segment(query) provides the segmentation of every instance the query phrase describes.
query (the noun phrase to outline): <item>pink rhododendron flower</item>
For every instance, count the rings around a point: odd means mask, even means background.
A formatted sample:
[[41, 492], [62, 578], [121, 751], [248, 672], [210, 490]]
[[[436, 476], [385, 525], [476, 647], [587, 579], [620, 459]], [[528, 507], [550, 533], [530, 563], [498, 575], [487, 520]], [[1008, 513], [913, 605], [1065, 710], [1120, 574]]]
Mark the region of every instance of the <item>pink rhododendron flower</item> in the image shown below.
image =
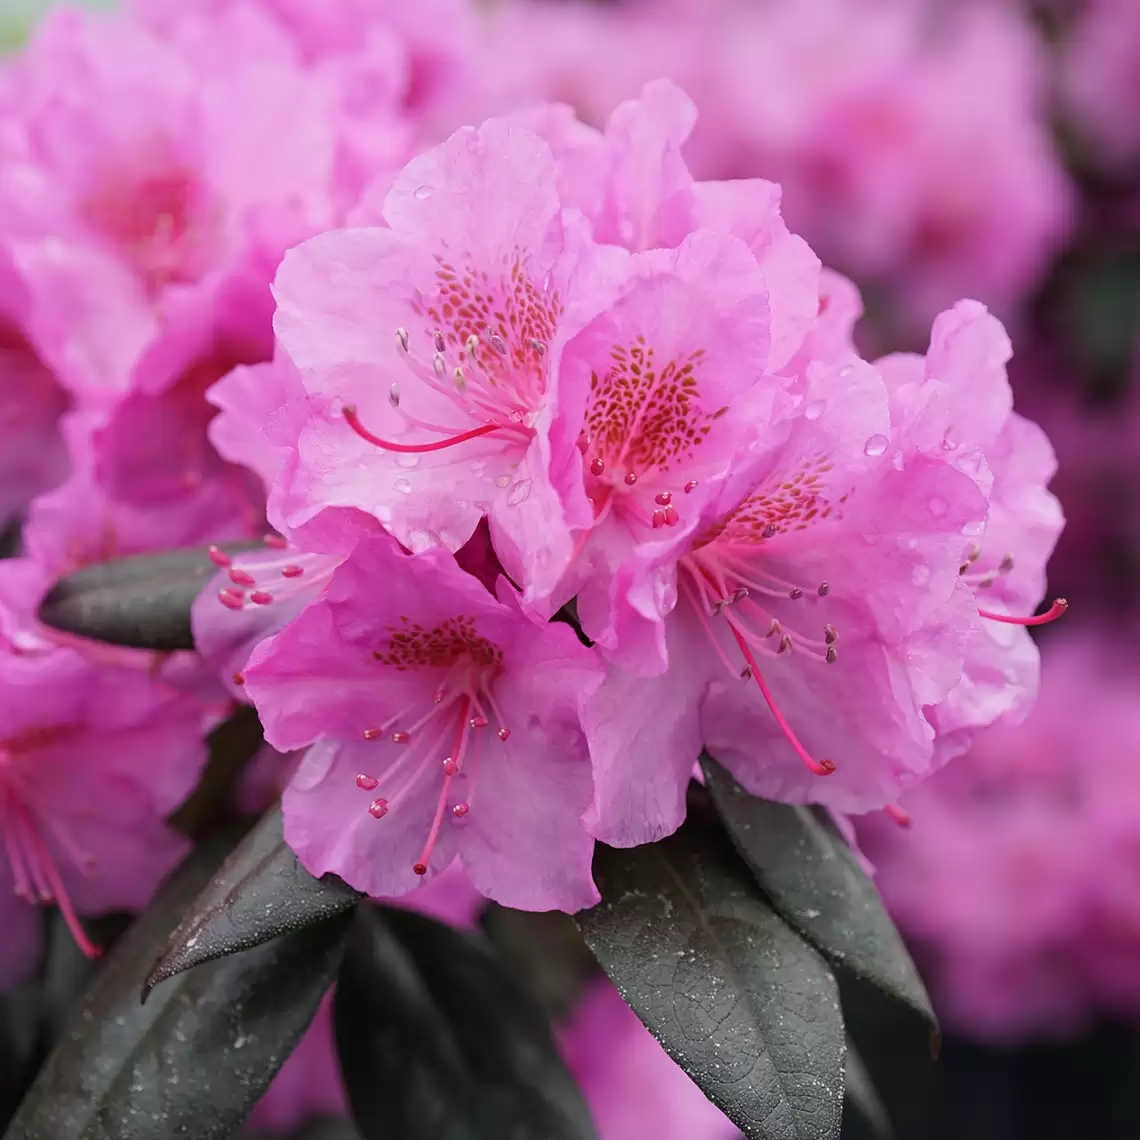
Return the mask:
[[[585, 722], [595, 764], [596, 798], [587, 821], [596, 836], [619, 845], [649, 841], [676, 828], [683, 816], [685, 784], [702, 743], [755, 795], [858, 812], [882, 805], [963, 747], [969, 731], [1024, 703], [1033, 695], [1036, 655], [1016, 606], [1032, 607], [1042, 591], [1042, 566], [1061, 527], [1058, 506], [1043, 488], [1052, 471], [1052, 455], [1036, 428], [1010, 416], [1004, 331], [977, 303], [965, 303], [938, 320], [930, 357], [885, 360], [882, 372], [850, 355], [808, 363], [788, 411], [739, 465], [707, 530], [681, 560], [677, 606], [664, 621], [670, 657], [686, 666], [642, 681], [613, 671], [587, 709]], [[843, 346], [843, 324], [825, 310], [818, 345]], [[976, 591], [996, 588], [998, 600], [980, 609]], [[634, 727], [628, 708], [643, 710]]]
[[[6, 638], [0, 640], [0, 875], [8, 883], [0, 892], [5, 935], [0, 941], [0, 977], [9, 982], [30, 968], [37, 947], [39, 927], [33, 903], [56, 903], [79, 945], [94, 954], [78, 915], [141, 908], [161, 877], [185, 851], [187, 845], [163, 821], [192, 791], [205, 761], [204, 733], [209, 727], [199, 702], [137, 671], [93, 665], [68, 648], [23, 648]], [[10, 620], [30, 624], [31, 616], [16, 612], [28, 594], [27, 562], [0, 562], [0, 595], [14, 597], [0, 606]]]
[[589, 1104], [601, 1140], [735, 1140], [740, 1131], [707, 1098], [648, 1032], [608, 981], [597, 981], [585, 992], [561, 1038], [564, 1055]]
[[292, 531], [329, 506], [353, 506], [371, 513], [409, 549], [462, 547], [485, 514], [508, 571], [545, 561], [566, 564], [571, 546], [569, 531], [548, 523], [563, 513], [540, 426], [554, 414], [564, 345], [605, 303], [624, 257], [596, 246], [560, 211], [554, 159], [540, 138], [523, 129], [492, 120], [477, 130], [467, 128], [405, 167], [384, 201], [385, 228], [348, 229], [314, 238], [287, 254], [274, 286], [279, 306], [275, 324], [281, 346], [299, 370], [315, 409], [296, 439], [297, 459], [281, 497], [281, 524]]
[[334, 870], [354, 886], [375, 896], [406, 894], [426, 875], [444, 870], [456, 856], [479, 891], [509, 906], [577, 910], [598, 900], [590, 874], [592, 843], [579, 823], [590, 797], [590, 766], [578, 719], [578, 704], [600, 678], [600, 667], [567, 626], [534, 624], [524, 617], [509, 587], [501, 579], [497, 599], [441, 549], [406, 556], [388, 537], [367, 538], [334, 574], [325, 594], [255, 651], [245, 672], [245, 687], [262, 717], [268, 741], [282, 751], [312, 745], [284, 796], [287, 840], [313, 874]]
[[1140, 156], [1140, 124], [1134, 111], [1140, 104], [1140, 11], [1128, 0], [1093, 0], [1077, 9], [1074, 21], [1065, 31], [1060, 81], [1065, 110], [1082, 134], [1097, 148], [1099, 160], [1103, 165], [1125, 167]]
[[1022, 726], [998, 725], [978, 735], [970, 751], [901, 801], [913, 822], [905, 831], [876, 816], [858, 822], [859, 839], [877, 868], [879, 886], [893, 915], [913, 943], [940, 1014], [955, 1027], [984, 1038], [1011, 1041], [1033, 1034], [1070, 1032], [1100, 1009], [1116, 1015], [1140, 1011], [1140, 898], [1136, 888], [1136, 838], [1140, 809], [1140, 788], [1133, 744], [1140, 732], [1134, 664], [1117, 631], [1059, 629], [1045, 646], [1041, 700]]

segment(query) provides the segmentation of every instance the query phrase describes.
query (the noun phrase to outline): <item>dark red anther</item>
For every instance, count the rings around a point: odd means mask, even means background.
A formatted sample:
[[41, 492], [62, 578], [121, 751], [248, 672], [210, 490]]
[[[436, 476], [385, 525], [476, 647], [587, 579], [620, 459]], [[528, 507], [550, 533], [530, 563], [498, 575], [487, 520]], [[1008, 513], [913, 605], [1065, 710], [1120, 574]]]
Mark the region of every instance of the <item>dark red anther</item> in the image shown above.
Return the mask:
[[661, 506], [668, 506], [672, 501], [672, 496], [671, 492], [666, 491], [658, 493], [655, 497], [655, 502]]
[[269, 533], [262, 537], [264, 544], [268, 547], [276, 549], [285, 549], [288, 545], [286, 540], [281, 536], [273, 533]]
[[423, 876], [427, 874], [427, 865], [421, 862], [419, 862], [413, 865], [413, 870], [416, 875]]
[[208, 555], [211, 561], [216, 565], [222, 568], [228, 568], [232, 563], [232, 557], [215, 545], [211, 545], [208, 549]]
[[388, 813], [388, 803], [384, 798], [379, 798], [372, 801], [368, 808], [369, 812], [374, 818], [379, 819], [383, 818]]
[[355, 781], [358, 788], [368, 791], [375, 789], [378, 785], [378, 780], [365, 774], [358, 774]]
[[288, 579], [296, 578], [303, 574], [303, 567], [296, 565], [289, 565], [282, 568], [281, 572], [282, 576]]
[[230, 566], [228, 574], [230, 580], [235, 584], [244, 587], [253, 587], [256, 583], [256, 579], [249, 573], [236, 567]]
[[258, 605], [268, 605], [272, 603], [274, 599], [272, 594], [261, 590], [256, 590], [250, 593], [250, 601]]
[[461, 818], [469, 814], [470, 808], [467, 803], [459, 803], [454, 806], [452, 810], [454, 816]]
[[596, 477], [600, 477], [605, 472], [605, 465], [603, 460], [599, 458], [594, 458], [589, 465], [589, 469], [591, 474]]

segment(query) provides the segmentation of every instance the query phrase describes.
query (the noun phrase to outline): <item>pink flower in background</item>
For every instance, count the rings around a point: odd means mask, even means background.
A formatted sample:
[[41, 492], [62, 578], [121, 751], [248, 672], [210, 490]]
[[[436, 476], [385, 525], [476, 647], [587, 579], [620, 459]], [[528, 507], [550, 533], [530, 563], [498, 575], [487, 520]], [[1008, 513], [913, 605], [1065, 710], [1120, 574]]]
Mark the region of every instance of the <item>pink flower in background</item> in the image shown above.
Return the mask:
[[311, 872], [332, 871], [373, 896], [405, 894], [458, 858], [477, 890], [505, 904], [530, 909], [579, 909], [598, 900], [590, 874], [592, 843], [578, 821], [590, 798], [590, 765], [578, 721], [578, 705], [600, 678], [600, 667], [568, 627], [528, 622], [502, 579], [497, 599], [441, 549], [408, 556], [386, 537], [367, 539], [335, 573], [325, 595], [257, 649], [245, 671], [246, 690], [259, 710], [269, 742], [282, 751], [312, 745], [285, 793], [286, 838]]
[[1046, 642], [1041, 700], [1022, 726], [997, 725], [978, 736], [969, 752], [901, 801], [913, 823], [904, 832], [885, 819], [870, 817], [858, 824], [859, 840], [877, 868], [878, 882], [892, 913], [917, 950], [940, 1013], [957, 1028], [983, 1038], [1012, 1041], [1035, 1033], [1068, 1033], [1100, 1009], [1117, 1014], [1140, 1011], [1140, 895], [1137, 891], [1137, 822], [1140, 818], [1140, 789], [1134, 743], [1140, 735], [1134, 663], [1117, 630], [1063, 630]]
[[[163, 822], [193, 789], [206, 759], [204, 734], [210, 726], [197, 699], [180, 694], [134, 670], [92, 665], [70, 649], [25, 648], [0, 640], [0, 876], [9, 884], [0, 893], [5, 935], [0, 941], [0, 974], [7, 983], [29, 970], [37, 951], [39, 926], [32, 903], [56, 903], [80, 947], [94, 953], [77, 916], [141, 908], [160, 879], [186, 850], [186, 843]], [[23, 562], [0, 562], [0, 596], [0, 610], [14, 620], [27, 593]]]
[[912, 334], [961, 294], [977, 296], [1006, 315], [1014, 315], [1064, 241], [1072, 221], [1073, 194], [1047, 129], [1047, 78], [1043, 46], [1027, 20], [1010, 5], [861, 4], [853, 0], [776, 0], [772, 3], [636, 4], [626, 9], [513, 0], [498, 15], [502, 49], [487, 56], [491, 91], [516, 85], [570, 102], [589, 121], [600, 124], [606, 113], [656, 75], [672, 78], [696, 94], [704, 112], [687, 151], [700, 178], [770, 177], [784, 186], [788, 222], [831, 264], [886, 291], [891, 323]]
[[1095, 158], [1101, 165], [1123, 168], [1126, 174], [1128, 164], [1140, 156], [1140, 123], [1134, 109], [1140, 105], [1140, 12], [1130, 0], [1092, 0], [1080, 7], [1062, 39], [1060, 90], [1064, 109], [1073, 124], [1095, 149]]
[[[75, 412], [64, 419], [63, 429], [72, 459], [73, 473], [58, 488], [34, 500], [22, 535], [26, 550], [57, 577], [90, 564], [139, 553], [249, 537], [257, 531], [257, 489], [239, 468], [231, 468], [202, 483], [161, 478], [163, 464], [155, 464], [153, 483], [144, 468], [136, 468], [139, 494], [121, 498], [113, 495], [113, 482], [99, 477], [107, 468], [145, 449], [148, 434], [109, 436], [100, 430], [101, 416]], [[121, 440], [125, 451], [115, 450]]]
[[249, 309], [255, 325], [240, 332], [255, 343], [267, 337], [268, 283], [283, 248], [334, 220], [336, 108], [320, 83], [286, 61], [253, 53], [224, 74], [208, 71], [128, 18], [59, 11], [46, 18], [31, 45], [13, 64], [7, 127], [22, 141], [3, 156], [4, 251], [27, 294], [20, 331], [67, 388], [85, 401], [108, 401], [137, 386], [151, 392], [166, 388], [213, 351], [213, 336], [230, 343], [237, 299], [242, 318]]
[[561, 1036], [563, 1053], [587, 1100], [601, 1140], [736, 1140], [740, 1131], [719, 1111], [652, 1037], [608, 981], [597, 981], [585, 992]]
[[467, 128], [405, 167], [383, 204], [387, 227], [332, 231], [289, 252], [276, 280], [278, 342], [299, 370], [314, 410], [296, 437], [297, 457], [280, 492], [282, 526], [295, 530], [328, 506], [351, 506], [372, 514], [412, 551], [439, 544], [455, 551], [467, 541], [482, 517], [489, 516], [500, 558], [517, 576], [542, 561], [565, 564], [571, 548], [569, 524], [592, 518], [584, 499], [577, 504], [583, 519], [559, 523], [563, 510], [557, 480], [580, 478], [580, 464], [567, 472], [552, 470], [542, 428], [554, 414], [564, 344], [605, 304], [624, 259], [617, 250], [601, 250], [561, 216], [553, 157], [540, 138], [520, 128], [492, 120], [477, 130]]

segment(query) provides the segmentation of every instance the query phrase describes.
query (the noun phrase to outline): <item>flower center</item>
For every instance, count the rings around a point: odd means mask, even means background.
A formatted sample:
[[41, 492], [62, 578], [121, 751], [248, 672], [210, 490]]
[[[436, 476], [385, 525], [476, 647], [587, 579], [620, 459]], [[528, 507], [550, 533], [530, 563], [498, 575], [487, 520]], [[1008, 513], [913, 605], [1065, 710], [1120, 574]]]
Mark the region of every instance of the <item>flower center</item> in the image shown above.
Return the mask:
[[612, 364], [603, 376], [593, 370], [584, 425], [578, 444], [586, 465], [588, 493], [594, 504], [597, 524], [613, 509], [635, 527], [655, 529], [677, 526], [680, 521], [678, 494], [694, 491], [698, 481], [684, 477], [683, 470], [712, 429], [712, 423], [728, 410], [723, 407], [707, 414], [702, 407], [696, 371], [705, 352], [699, 349], [681, 359], [659, 363], [654, 348], [640, 335], [628, 346], [616, 345], [611, 351]]
[[[430, 630], [404, 619], [390, 630], [391, 635], [384, 648], [373, 651], [376, 660], [401, 672], [428, 667], [440, 672], [440, 680], [425, 711], [423, 702], [415, 702], [362, 733], [365, 740], [378, 740], [389, 734], [391, 743], [405, 747], [399, 759], [387, 769], [382, 780], [363, 772], [354, 778], [358, 789], [376, 794], [366, 809], [376, 819], [383, 819], [440, 766], [443, 774], [434, 814], [421, 855], [413, 867], [416, 874], [425, 876], [449, 806], [453, 820], [463, 820], [473, 807], [486, 729], [493, 726], [501, 743], [512, 735], [493, 692], [504, 659], [501, 648], [476, 632], [474, 620], [462, 616], [446, 619]], [[453, 789], [461, 781], [465, 798], [457, 798]]]

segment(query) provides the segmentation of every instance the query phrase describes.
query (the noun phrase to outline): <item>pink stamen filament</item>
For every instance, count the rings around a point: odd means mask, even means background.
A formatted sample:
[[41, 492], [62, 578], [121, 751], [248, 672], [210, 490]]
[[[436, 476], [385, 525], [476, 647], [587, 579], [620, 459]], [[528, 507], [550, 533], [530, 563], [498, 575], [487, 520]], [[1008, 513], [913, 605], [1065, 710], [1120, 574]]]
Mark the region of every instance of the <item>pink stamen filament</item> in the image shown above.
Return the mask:
[[800, 758], [812, 773], [818, 776], [826, 776], [835, 772], [835, 764], [827, 759], [821, 762], [814, 760], [799, 741], [778, 707], [774, 697], [763, 677], [746, 641], [730, 616], [729, 625], [745, 659], [752, 672], [752, 679], [755, 680], [768, 706], [781, 730]]
[[55, 902], [78, 947], [89, 958], [96, 959], [102, 956], [102, 949], [89, 940], [75, 911], [52, 856], [40, 829], [27, 806], [9, 782], [0, 787], [6, 795], [0, 802], [5, 808], [5, 846], [13, 871], [16, 893], [29, 901]]
[[1066, 599], [1058, 598], [1052, 604], [1048, 612], [1042, 615], [1027, 617], [1022, 617], [994, 612], [982, 609], [978, 610], [979, 615], [984, 618], [1005, 624], [1012, 624], [1027, 627], [1033, 627], [1048, 624], [1060, 618], [1067, 610], [1069, 604]]
[[442, 824], [452, 781], [461, 770], [463, 753], [469, 727], [470, 699], [465, 696], [460, 709], [451, 754], [449, 758], [452, 762], [451, 766], [445, 766], [445, 776], [437, 803], [436, 810], [426, 843], [420, 857], [413, 869], [419, 875], [426, 874], [432, 852], [437, 841]]
[[346, 421], [359, 437], [382, 449], [400, 453], [428, 453], [443, 449], [505, 429], [497, 423], [484, 425], [434, 443], [422, 444], [403, 444], [385, 440], [368, 431], [360, 422], [355, 407], [351, 405], [344, 405], [343, 414]]

